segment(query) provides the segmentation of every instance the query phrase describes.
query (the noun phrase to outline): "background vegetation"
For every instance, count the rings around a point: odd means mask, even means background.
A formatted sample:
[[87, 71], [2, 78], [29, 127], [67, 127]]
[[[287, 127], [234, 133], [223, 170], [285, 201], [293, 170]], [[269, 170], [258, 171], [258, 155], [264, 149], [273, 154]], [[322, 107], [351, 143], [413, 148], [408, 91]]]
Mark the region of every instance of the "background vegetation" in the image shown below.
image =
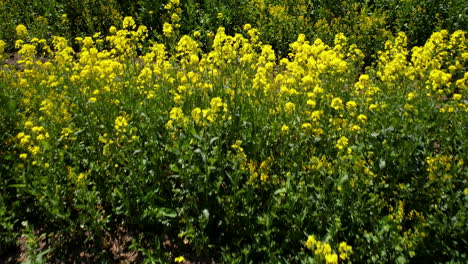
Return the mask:
[[[180, 2], [181, 16], [179, 34], [184, 35], [199, 30], [206, 34], [215, 32], [219, 26], [224, 26], [229, 34], [239, 31], [243, 25], [248, 23], [259, 29], [262, 41], [273, 46], [277, 53], [285, 56], [289, 51], [289, 44], [295, 40], [298, 34], [303, 33], [312, 38], [319, 38], [327, 42], [332, 41], [337, 33], [343, 32], [348, 38], [350, 42], [358, 45], [368, 57], [366, 63], [370, 62], [375, 52], [381, 49], [388, 37], [402, 30], [409, 36], [409, 46], [422, 45], [433, 32], [443, 29], [454, 31], [458, 29], [467, 31], [468, 19], [468, 8], [464, 0], [443, 0], [439, 1], [423, 0], [407, 0], [401, 1], [377, 0], [355, 1], [351, 0], [341, 1], [302, 0], [298, 1], [268, 0], [189, 0]], [[161, 35], [163, 22], [168, 20], [166, 9], [164, 9], [166, 2], [161, 0], [142, 0], [138, 1], [116, 0], [98, 1], [94, 0], [74, 1], [55, 0], [41, 1], [30, 0], [24, 1], [6, 0], [0, 3], [0, 39], [6, 40], [9, 44], [7, 49], [12, 50], [15, 37], [14, 31], [17, 24], [25, 24], [34, 36], [40, 38], [48, 38], [54, 35], [69, 37], [91, 35], [97, 32], [107, 33], [111, 26], [119, 24], [123, 17], [132, 15], [138, 23], [148, 27], [150, 38], [157, 39]]]
[[0, 81], [0, 259], [27, 263], [84, 262], [95, 263], [132, 262], [155, 263], [210, 261], [229, 263], [462, 263], [467, 260], [468, 200], [466, 113], [468, 109], [467, 74], [466, 6], [460, 1], [251, 1], [6, 1], [0, 3]]

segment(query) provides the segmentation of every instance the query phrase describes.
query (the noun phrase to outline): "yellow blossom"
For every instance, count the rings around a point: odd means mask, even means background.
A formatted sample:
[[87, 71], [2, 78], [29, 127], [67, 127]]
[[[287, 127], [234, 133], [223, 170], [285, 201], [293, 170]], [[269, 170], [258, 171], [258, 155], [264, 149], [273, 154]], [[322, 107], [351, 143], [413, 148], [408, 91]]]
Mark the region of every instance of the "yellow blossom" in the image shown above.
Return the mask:
[[366, 123], [367, 119], [367, 116], [362, 114], [360, 114], [360, 116], [359, 114], [357, 118], [360, 122], [365, 123]]
[[346, 108], [347, 106], [348, 110], [352, 111], [353, 110], [357, 107], [357, 103], [353, 101], [349, 101], [346, 103]]
[[177, 263], [181, 263], [185, 261], [185, 258], [182, 256], [178, 256], [180, 257], [177, 257], [173, 260]]
[[338, 255], [335, 253], [331, 254], [329, 254], [325, 255], [326, 264], [338, 264]]
[[285, 105], [285, 111], [288, 113], [292, 113], [295, 109], [295, 104], [291, 102], [287, 102]]
[[86, 174], [85, 173], [81, 173], [77, 176], [77, 180], [80, 181], [84, 180], [86, 178]]
[[22, 24], [20, 24], [16, 26], [16, 33], [19, 38], [22, 39], [26, 38], [28, 35], [29, 34], [27, 28]]
[[309, 129], [313, 126], [309, 123], [303, 123], [301, 127], [304, 129]]
[[317, 241], [316, 240], [314, 236], [315, 235], [309, 235], [307, 240], [305, 244], [308, 249], [312, 249], [315, 245]]
[[358, 131], [362, 128], [358, 125], [352, 125], [351, 128], [351, 130], [356, 131]]
[[317, 107], [316, 106], [316, 101], [309, 99], [307, 102], [307, 104], [311, 106], [313, 108]]
[[125, 116], [119, 116], [115, 119], [114, 126], [117, 131], [124, 132], [126, 131], [126, 127], [128, 126], [127, 118], [126, 120]]
[[335, 110], [339, 110], [343, 109], [343, 103], [342, 99], [341, 99], [338, 97], [334, 98], [333, 98], [331, 103], [331, 107], [335, 109]]
[[136, 25], [134, 19], [130, 16], [128, 16], [124, 18], [123, 23], [123, 27], [124, 29], [128, 28], [135, 29], [136, 27]]
[[341, 260], [346, 260], [352, 252], [352, 247], [345, 242], [341, 242], [339, 245], [339, 255]]
[[167, 23], [164, 23], [163, 28], [163, 34], [168, 37], [170, 37], [171, 36], [173, 32], [173, 28], [171, 24]]
[[339, 140], [338, 138], [336, 145], [335, 145], [338, 149], [343, 150], [345, 146], [346, 147], [349, 143], [349, 139], [344, 136], [342, 136], [342, 138], [341, 136]]
[[184, 116], [182, 109], [179, 107], [173, 107], [170, 112], [170, 118], [174, 120], [179, 120], [183, 118]]

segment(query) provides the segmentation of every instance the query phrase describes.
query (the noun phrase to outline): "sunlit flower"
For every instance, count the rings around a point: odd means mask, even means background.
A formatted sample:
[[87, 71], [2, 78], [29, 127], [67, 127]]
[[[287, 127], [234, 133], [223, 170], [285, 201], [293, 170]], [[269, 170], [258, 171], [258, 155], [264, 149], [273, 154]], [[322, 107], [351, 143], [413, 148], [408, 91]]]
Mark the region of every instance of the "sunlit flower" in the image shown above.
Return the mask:
[[343, 103], [342, 99], [341, 99], [338, 97], [334, 98], [333, 98], [331, 103], [331, 107], [335, 109], [335, 110], [339, 110], [343, 109]]
[[342, 138], [341, 136], [339, 140], [338, 138], [336, 145], [335, 145], [338, 149], [343, 150], [349, 143], [349, 139], [344, 136], [342, 136]]
[[133, 18], [129, 16], [128, 16], [124, 18], [123, 23], [123, 28], [126, 29], [126, 28], [135, 29], [136, 27], [136, 26], [135, 22]]
[[170, 37], [171, 36], [173, 32], [173, 28], [171, 24], [167, 23], [164, 23], [163, 28], [163, 34], [168, 37]]
[[17, 36], [21, 39], [25, 39], [29, 34], [27, 28], [22, 24], [20, 24], [16, 26], [16, 32]]
[[295, 106], [296, 107], [294, 103], [290, 102], [287, 102], [285, 105], [284, 110], [285, 108], [285, 112], [290, 113], [291, 113], [295, 110]]

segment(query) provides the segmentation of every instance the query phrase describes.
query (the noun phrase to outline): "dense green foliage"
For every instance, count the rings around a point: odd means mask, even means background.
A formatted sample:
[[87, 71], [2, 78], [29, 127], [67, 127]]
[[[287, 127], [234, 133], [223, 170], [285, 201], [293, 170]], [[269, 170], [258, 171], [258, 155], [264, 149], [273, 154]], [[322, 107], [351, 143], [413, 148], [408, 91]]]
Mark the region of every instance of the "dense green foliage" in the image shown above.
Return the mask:
[[[468, 26], [468, 7], [464, 0], [402, 0], [398, 1], [388, 0], [364, 1], [348, 0], [344, 1], [302, 0], [297, 1], [271, 0], [190, 0], [179, 3], [182, 10], [180, 34], [190, 34], [199, 29], [204, 33], [215, 33], [218, 27], [224, 26], [230, 34], [239, 31], [245, 23], [249, 23], [260, 30], [262, 42], [273, 45], [278, 54], [286, 55], [289, 51], [289, 44], [295, 40], [298, 34], [303, 33], [312, 38], [319, 38], [325, 41], [332, 41], [337, 33], [342, 32], [368, 56], [367, 62], [371, 61], [371, 55], [382, 48], [388, 37], [400, 31], [406, 32], [410, 41], [410, 46], [423, 44], [434, 31], [444, 29], [452, 31], [459, 29], [466, 31]], [[28, 0], [4, 0], [0, 5], [0, 39], [7, 40], [10, 45], [15, 38], [14, 30], [17, 24], [25, 24], [35, 37], [46, 38], [56, 35], [71, 37], [91, 35], [97, 32], [107, 33], [110, 26], [118, 24], [126, 16], [133, 16], [139, 24], [149, 27], [151, 39], [160, 37], [163, 23], [170, 19], [166, 16], [165, 1], [159, 0], [142, 0], [138, 1], [122, 0], [50, 0], [46, 1]]]
[[56, 263], [77, 260], [93, 263], [130, 262], [157, 263], [209, 261], [229, 263], [463, 263], [468, 258], [468, 176], [467, 163], [468, 55], [466, 35], [466, 6], [458, 1], [340, 1], [169, 1], [7, 1], [0, 2], [0, 35], [0, 77], [0, 259], [17, 250], [21, 263]]

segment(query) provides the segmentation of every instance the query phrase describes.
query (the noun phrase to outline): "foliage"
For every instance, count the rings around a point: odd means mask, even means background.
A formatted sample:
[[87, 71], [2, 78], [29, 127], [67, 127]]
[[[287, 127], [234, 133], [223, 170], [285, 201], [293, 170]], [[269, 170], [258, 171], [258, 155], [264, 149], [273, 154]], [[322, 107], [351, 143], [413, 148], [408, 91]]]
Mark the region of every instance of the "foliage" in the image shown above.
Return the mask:
[[[468, 8], [463, 0], [450, 0], [436, 1], [428, 0], [416, 1], [412, 0], [398, 1], [381, 0], [371, 1], [348, 0], [344, 1], [303, 0], [299, 1], [271, 0], [231, 0], [227, 1], [211, 0], [190, 0], [188, 1], [179, 1], [178, 27], [181, 34], [191, 34], [196, 31], [202, 32], [204, 36], [215, 33], [218, 27], [225, 27], [228, 34], [235, 34], [246, 24], [250, 24], [259, 29], [262, 41], [273, 46], [279, 55], [286, 56], [289, 51], [289, 43], [293, 42], [299, 33], [304, 33], [311, 38], [320, 38], [325, 41], [332, 41], [335, 35], [342, 32], [349, 38], [350, 43], [356, 44], [366, 55], [366, 66], [375, 60], [373, 56], [377, 50], [381, 50], [387, 38], [401, 31], [406, 32], [410, 40], [409, 46], [422, 45], [435, 30], [447, 29], [453, 32], [458, 29], [467, 31]], [[172, 21], [166, 10], [172, 5], [160, 0], [144, 0], [140, 1], [112, 0], [98, 1], [94, 0], [78, 1], [51, 0], [47, 1], [27, 0], [28, 1], [8, 0], [0, 2], [0, 26], [5, 29], [0, 33], [0, 38], [12, 43], [15, 38], [14, 30], [17, 24], [25, 24], [35, 38], [48, 38], [55, 34], [69, 38], [93, 34], [97, 32], [107, 33], [110, 26], [118, 24], [124, 16], [133, 16], [138, 23], [148, 27], [151, 38], [161, 40], [163, 24]], [[13, 50], [13, 45], [8, 45], [8, 51]]]
[[[465, 31], [435, 31], [419, 46], [403, 32], [395, 33], [387, 27], [389, 11], [377, 11], [381, 2], [364, 2], [362, 8], [345, 0], [332, 13], [330, 1], [323, 1], [316, 20], [306, 16], [315, 2], [304, 3], [304, 8], [293, 8], [295, 2], [251, 1], [245, 17], [259, 17], [262, 22], [240, 25], [228, 7], [237, 2], [209, 2], [218, 7], [216, 20], [205, 19], [201, 28], [184, 24], [195, 19], [194, 12], [205, 12], [209, 5], [205, 2], [171, 0], [157, 8], [162, 15], [157, 36], [150, 28], [139, 23], [142, 18], [125, 17], [106, 32], [93, 32], [91, 36], [37, 38], [34, 30], [21, 24], [14, 27], [16, 39], [0, 45], [1, 146], [0, 151], [0, 249], [10, 247], [21, 234], [27, 238], [26, 253], [32, 262], [45, 262], [63, 259], [66, 247], [93, 245], [103, 260], [117, 259], [111, 236], [125, 229], [133, 242], [127, 248], [139, 253], [143, 261], [158, 263], [190, 261], [339, 263], [424, 262], [461, 262], [466, 259], [468, 191], [466, 160], [467, 65], [468, 53]], [[313, 34], [324, 38], [311, 38], [301, 33], [292, 38], [292, 29], [307, 30], [308, 23], [314, 23]], [[93, 20], [93, 15], [87, 15], [89, 30], [98, 30], [111, 20]], [[3, 55], [4, 45], [14, 47], [18, 60], [13, 62]], [[114, 2], [133, 10], [130, 2]], [[377, 33], [380, 44], [372, 43], [372, 35]], [[269, 43], [286, 50], [278, 53]], [[230, 30], [222, 27], [223, 21], [230, 23]], [[335, 33], [333, 37], [326, 35], [326, 28]], [[339, 24], [348, 34], [339, 33]]]

